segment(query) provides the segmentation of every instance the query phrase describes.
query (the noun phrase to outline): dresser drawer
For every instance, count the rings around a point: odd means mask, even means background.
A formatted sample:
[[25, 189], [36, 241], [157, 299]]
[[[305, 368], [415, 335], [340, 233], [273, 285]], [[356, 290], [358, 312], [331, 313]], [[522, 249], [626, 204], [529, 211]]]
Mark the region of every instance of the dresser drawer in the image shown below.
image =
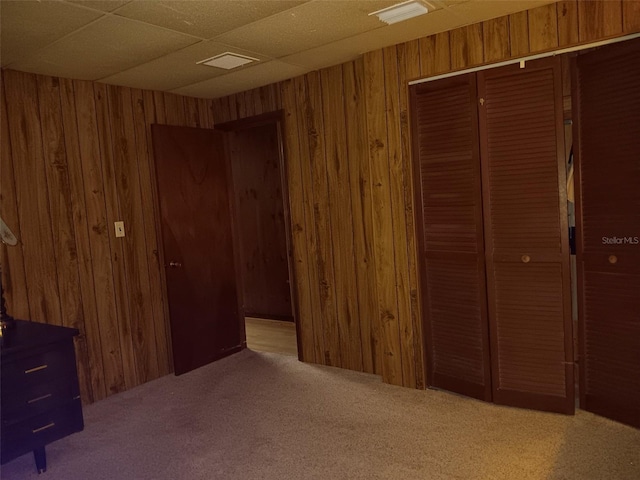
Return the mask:
[[59, 407], [75, 399], [79, 399], [79, 394], [77, 382], [73, 381], [69, 382], [62, 382], [58, 384], [50, 382], [43, 382], [38, 384], [30, 385], [26, 388], [12, 388], [3, 384], [1, 408], [2, 427], [19, 422], [28, 417], [38, 415], [45, 412], [50, 409]]
[[28, 389], [35, 385], [46, 383], [57, 383], [70, 381], [77, 378], [75, 362], [75, 353], [72, 339], [51, 345], [46, 349], [41, 350], [31, 355], [16, 358], [2, 362], [2, 387], [11, 389], [22, 388]]
[[36, 416], [31, 417], [18, 423], [3, 427], [1, 435], [1, 447], [2, 455], [1, 464], [56, 440], [83, 429], [83, 420], [80, 400], [75, 400], [62, 406]]

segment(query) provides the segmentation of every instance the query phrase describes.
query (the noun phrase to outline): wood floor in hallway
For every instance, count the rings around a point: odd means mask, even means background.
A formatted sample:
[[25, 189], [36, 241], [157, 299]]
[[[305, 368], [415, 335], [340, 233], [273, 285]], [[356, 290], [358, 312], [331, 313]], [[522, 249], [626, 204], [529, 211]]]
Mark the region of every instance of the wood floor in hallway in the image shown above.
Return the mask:
[[247, 347], [252, 350], [257, 351], [283, 354], [298, 357], [295, 324], [292, 322], [246, 317], [245, 320], [247, 343]]

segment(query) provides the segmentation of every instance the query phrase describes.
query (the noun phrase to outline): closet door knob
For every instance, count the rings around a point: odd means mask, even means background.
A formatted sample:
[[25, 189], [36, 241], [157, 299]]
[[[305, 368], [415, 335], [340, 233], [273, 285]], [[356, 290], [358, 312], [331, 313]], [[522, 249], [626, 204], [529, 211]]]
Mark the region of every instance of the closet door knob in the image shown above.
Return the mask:
[[618, 262], [617, 256], [613, 255], [610, 255], [608, 258], [608, 259], [611, 264], [614, 264]]
[[529, 263], [531, 261], [531, 257], [528, 255], [523, 255], [521, 258], [522, 262], [525, 263]]

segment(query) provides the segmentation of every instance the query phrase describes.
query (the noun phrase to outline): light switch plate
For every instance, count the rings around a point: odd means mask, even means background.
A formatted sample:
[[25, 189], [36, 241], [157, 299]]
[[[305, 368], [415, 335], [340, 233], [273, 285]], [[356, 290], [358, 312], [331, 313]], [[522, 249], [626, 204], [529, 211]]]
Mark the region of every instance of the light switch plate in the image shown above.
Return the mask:
[[125, 235], [124, 222], [122, 221], [116, 221], [118, 222], [114, 222], [115, 230], [115, 236], [118, 237], [124, 237]]

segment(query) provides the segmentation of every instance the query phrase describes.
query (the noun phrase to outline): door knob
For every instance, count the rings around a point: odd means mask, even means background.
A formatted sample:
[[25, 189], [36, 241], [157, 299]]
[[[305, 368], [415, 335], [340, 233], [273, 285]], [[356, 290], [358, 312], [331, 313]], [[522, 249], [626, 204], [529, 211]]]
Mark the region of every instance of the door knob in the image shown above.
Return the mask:
[[521, 261], [524, 263], [529, 263], [531, 259], [532, 258], [528, 255], [524, 255], [521, 257]]
[[178, 262], [171, 261], [168, 265], [165, 265], [165, 267], [176, 268], [181, 268], [182, 266], [182, 264]]
[[618, 262], [617, 256], [614, 255], [610, 255], [608, 259], [611, 264], [614, 264]]

